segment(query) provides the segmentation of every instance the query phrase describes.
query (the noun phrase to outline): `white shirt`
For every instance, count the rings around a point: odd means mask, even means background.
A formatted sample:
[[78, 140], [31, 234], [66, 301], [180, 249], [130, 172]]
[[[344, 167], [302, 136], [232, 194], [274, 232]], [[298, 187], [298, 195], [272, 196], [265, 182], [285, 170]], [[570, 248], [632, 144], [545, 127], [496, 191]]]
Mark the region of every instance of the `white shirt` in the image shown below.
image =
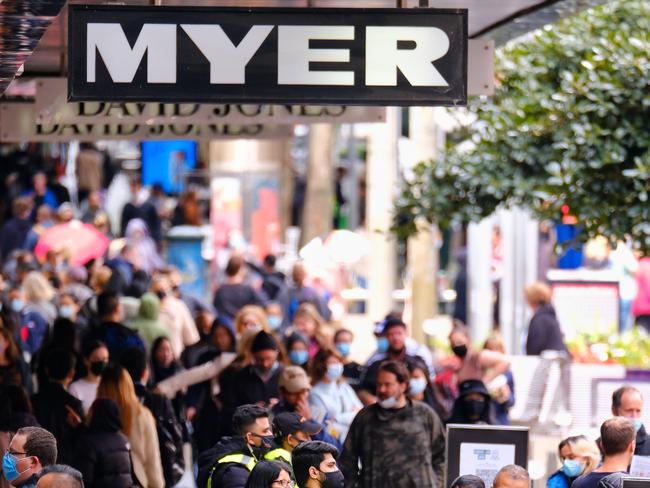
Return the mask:
[[85, 413], [88, 413], [92, 404], [96, 398], [98, 383], [90, 382], [83, 378], [82, 378], [70, 384], [68, 392], [77, 398], [82, 402]]

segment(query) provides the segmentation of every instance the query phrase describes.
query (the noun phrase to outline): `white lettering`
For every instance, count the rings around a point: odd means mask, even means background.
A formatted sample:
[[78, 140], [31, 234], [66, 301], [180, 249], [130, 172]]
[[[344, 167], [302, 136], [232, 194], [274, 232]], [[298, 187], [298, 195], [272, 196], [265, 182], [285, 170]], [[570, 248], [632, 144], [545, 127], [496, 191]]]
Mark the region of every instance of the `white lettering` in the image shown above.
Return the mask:
[[131, 48], [120, 24], [116, 23], [87, 23], [87, 82], [91, 83], [95, 82], [96, 70], [96, 51], [100, 54], [113, 81], [117, 83], [131, 83], [145, 53], [147, 53], [147, 83], [176, 83], [176, 24], [144, 24], [133, 48]]
[[181, 26], [210, 63], [210, 84], [245, 84], [245, 69], [247, 64], [273, 29], [271, 25], [254, 25], [239, 44], [235, 46], [220, 26], [216, 25], [200, 25], [182, 24]]
[[[445, 55], [449, 49], [450, 42], [448, 37], [440, 28], [410, 26], [406, 27], [366, 27], [366, 86], [397, 86], [397, 68], [403, 74], [412, 86], [448, 86], [447, 82], [433, 65], [434, 61]], [[398, 41], [411, 41], [415, 43], [415, 49], [398, 49]]]
[[314, 39], [354, 40], [354, 26], [278, 26], [278, 85], [354, 85], [354, 71], [309, 71], [309, 62], [350, 62], [350, 49], [309, 49], [309, 40]]

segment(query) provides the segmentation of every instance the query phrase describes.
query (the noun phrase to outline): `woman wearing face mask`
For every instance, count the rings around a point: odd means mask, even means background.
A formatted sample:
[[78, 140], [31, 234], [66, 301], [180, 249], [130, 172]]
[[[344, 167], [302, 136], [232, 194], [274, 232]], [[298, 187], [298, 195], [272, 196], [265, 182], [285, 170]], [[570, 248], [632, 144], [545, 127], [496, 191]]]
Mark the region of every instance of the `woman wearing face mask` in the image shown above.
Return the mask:
[[301, 366], [306, 370], [309, 359], [309, 339], [298, 333], [294, 333], [285, 340], [285, 345], [290, 363], [294, 365]]
[[282, 327], [284, 326], [283, 310], [282, 307], [279, 303], [275, 302], [270, 302], [265, 308], [268, 324], [271, 331], [277, 335], [280, 335], [286, 327]]
[[343, 376], [350, 385], [354, 388], [359, 386], [364, 366], [350, 359], [351, 348], [354, 337], [351, 331], [347, 329], [340, 329], [335, 333], [334, 340], [335, 348], [343, 359], [344, 369]]
[[406, 362], [407, 369], [409, 370], [410, 376], [409, 387], [407, 394], [410, 399], [423, 402], [430, 406], [437, 413], [441, 420], [444, 420], [447, 416], [444, 409], [436, 399], [433, 386], [428, 376], [428, 369], [425, 362], [418, 358], [409, 358]]
[[293, 317], [293, 329], [305, 337], [309, 339], [308, 349], [309, 357], [313, 358], [320, 348], [325, 347], [331, 347], [331, 335], [329, 335], [329, 328], [315, 306], [310, 303], [302, 303], [297, 309]]
[[449, 336], [451, 350], [458, 360], [458, 365], [456, 371], [456, 381], [458, 385], [468, 380], [478, 380], [488, 384], [498, 376], [506, 373], [510, 365], [510, 359], [504, 354], [496, 351], [492, 351], [485, 349], [478, 351], [473, 350], [471, 343], [468, 328], [457, 321]]
[[566, 438], [558, 446], [559, 457], [562, 463], [562, 467], [548, 478], [547, 488], [569, 488], [575, 479], [580, 476], [588, 474], [594, 470], [598, 465], [600, 461], [600, 452], [595, 442], [588, 440], [584, 435]]
[[309, 396], [310, 407], [320, 409], [326, 412], [336, 437], [341, 441], [345, 440], [349, 427], [356, 414], [363, 406], [353, 389], [343, 378], [343, 368], [342, 358], [336, 351], [329, 349], [321, 349], [312, 360], [310, 370], [313, 386]]
[[269, 332], [271, 332], [265, 311], [262, 307], [255, 305], [246, 305], [239, 311], [234, 320], [234, 326], [238, 336], [240, 338], [245, 331], [251, 331], [258, 332], [262, 330]]
[[479, 380], [467, 380], [459, 385], [459, 396], [455, 401], [453, 406], [451, 415], [446, 423], [471, 424], [486, 424], [491, 425], [495, 423], [493, 419], [491, 401], [490, 396], [484, 384]]
[[0, 325], [0, 385], [19, 385], [24, 387], [28, 393], [32, 393], [32, 383], [30, 371], [28, 366], [23, 359], [17, 347], [9, 330]]
[[82, 401], [84, 411], [87, 413], [95, 400], [98, 386], [101, 380], [101, 376], [107, 365], [109, 360], [109, 352], [105, 344], [100, 341], [93, 341], [85, 347], [83, 355], [83, 362], [87, 371], [87, 375], [70, 384], [68, 392], [77, 398]]

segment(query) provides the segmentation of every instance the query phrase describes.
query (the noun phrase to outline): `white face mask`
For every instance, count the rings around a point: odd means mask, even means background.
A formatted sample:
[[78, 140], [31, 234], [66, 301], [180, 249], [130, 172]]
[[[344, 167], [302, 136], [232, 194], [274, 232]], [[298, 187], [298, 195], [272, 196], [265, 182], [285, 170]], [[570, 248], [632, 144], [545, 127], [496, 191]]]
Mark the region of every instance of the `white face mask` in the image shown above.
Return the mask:
[[382, 408], [387, 409], [395, 409], [399, 403], [397, 398], [393, 396], [392, 396], [388, 398], [380, 401], [378, 403]]

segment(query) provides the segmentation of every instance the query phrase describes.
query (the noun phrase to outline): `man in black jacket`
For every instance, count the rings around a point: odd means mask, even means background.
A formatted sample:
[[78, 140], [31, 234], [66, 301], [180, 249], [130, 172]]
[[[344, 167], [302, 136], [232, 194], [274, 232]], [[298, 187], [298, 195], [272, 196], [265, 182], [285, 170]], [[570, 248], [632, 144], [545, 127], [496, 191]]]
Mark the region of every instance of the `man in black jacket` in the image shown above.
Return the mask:
[[269, 413], [267, 409], [256, 405], [248, 405], [238, 407], [233, 416], [233, 426], [236, 436], [230, 437], [224, 437], [212, 448], [201, 454], [198, 461], [199, 469], [197, 484], [199, 488], [244, 488], [250, 473], [258, 461], [262, 459], [273, 446], [273, 435], [269, 419]]
[[164, 477], [167, 486], [172, 486], [178, 483], [183, 475], [185, 467], [183, 452], [183, 438], [181, 425], [175, 414], [171, 401], [164, 396], [149, 390], [146, 386], [149, 375], [146, 354], [141, 348], [128, 348], [121, 357], [121, 364], [130, 374], [134, 385], [136, 394], [141, 402], [151, 411], [156, 421], [157, 431]]
[[642, 422], [641, 418], [644, 400], [640, 391], [632, 386], [625, 385], [616, 390], [612, 396], [612, 415], [628, 418], [633, 423], [636, 430], [636, 444], [634, 454], [642, 456], [650, 456], [650, 442], [645, 427]]

